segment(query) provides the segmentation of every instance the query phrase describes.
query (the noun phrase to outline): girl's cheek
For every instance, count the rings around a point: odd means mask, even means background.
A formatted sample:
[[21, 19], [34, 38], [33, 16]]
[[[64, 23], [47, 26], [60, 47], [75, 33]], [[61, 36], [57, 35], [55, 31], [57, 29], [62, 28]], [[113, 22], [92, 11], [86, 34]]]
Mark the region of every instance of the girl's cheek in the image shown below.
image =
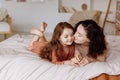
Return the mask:
[[73, 41], [75, 39], [74, 35], [73, 37]]

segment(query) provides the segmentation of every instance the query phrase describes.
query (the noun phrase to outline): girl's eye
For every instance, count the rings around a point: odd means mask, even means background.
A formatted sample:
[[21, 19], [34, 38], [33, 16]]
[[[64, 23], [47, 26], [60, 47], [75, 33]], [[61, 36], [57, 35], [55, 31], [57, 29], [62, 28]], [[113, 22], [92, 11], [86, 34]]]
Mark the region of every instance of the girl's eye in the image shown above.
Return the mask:
[[64, 38], [67, 38], [69, 36], [64, 36]]

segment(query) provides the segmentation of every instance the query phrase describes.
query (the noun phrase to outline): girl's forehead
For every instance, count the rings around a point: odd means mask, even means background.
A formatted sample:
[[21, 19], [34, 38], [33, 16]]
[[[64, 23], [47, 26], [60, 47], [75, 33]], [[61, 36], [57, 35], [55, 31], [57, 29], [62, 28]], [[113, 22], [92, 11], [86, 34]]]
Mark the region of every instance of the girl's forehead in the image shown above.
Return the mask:
[[68, 31], [69, 30], [74, 31], [70, 28], [64, 28], [63, 31]]
[[68, 33], [70, 34], [72, 32], [73, 34], [73, 30], [69, 28], [64, 28], [63, 33], [62, 31], [63, 34]]

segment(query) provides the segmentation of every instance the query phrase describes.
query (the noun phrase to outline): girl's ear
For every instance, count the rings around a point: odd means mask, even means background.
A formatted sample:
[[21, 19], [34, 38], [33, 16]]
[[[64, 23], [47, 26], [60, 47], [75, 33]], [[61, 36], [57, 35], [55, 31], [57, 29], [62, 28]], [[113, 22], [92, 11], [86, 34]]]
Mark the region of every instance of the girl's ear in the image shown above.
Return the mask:
[[60, 37], [58, 40], [61, 41]]

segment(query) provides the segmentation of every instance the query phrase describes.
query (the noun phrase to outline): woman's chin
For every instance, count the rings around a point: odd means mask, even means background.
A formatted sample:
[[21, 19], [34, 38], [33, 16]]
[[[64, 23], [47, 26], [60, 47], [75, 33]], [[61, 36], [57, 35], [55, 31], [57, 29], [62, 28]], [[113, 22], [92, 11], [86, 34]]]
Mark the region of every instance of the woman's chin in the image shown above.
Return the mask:
[[84, 43], [76, 40], [75, 40], [74, 42], [77, 44], [81, 44]]
[[79, 44], [79, 42], [75, 40], [74, 42], [78, 44]]

